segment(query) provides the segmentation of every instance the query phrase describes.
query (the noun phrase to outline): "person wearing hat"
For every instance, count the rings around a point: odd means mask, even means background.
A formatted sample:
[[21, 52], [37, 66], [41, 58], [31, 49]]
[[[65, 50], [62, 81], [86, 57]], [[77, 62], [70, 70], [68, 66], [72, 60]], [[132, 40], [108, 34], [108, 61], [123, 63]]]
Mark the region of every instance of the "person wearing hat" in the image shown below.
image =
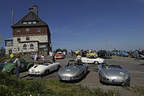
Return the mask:
[[10, 55], [10, 59], [14, 58], [14, 54], [12, 52]]
[[79, 53], [76, 58], [76, 60], [78, 64], [82, 64], [81, 57], [81, 55]]

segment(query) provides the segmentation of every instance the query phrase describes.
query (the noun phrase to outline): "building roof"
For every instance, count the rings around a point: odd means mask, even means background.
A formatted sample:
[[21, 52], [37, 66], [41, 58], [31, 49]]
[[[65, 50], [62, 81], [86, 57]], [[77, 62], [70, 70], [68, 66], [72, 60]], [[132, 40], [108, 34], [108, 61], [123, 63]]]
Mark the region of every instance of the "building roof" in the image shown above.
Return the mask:
[[[17, 27], [27, 27], [40, 26], [48, 26], [44, 21], [39, 18], [38, 14], [37, 14], [33, 11], [31, 11], [20, 20], [15, 24], [11, 26], [14, 28]], [[31, 24], [27, 23], [30, 22], [31, 22]], [[35, 22], [37, 23], [32, 23]], [[24, 23], [25, 21], [25, 25]]]
[[14, 38], [9, 38], [4, 41], [12, 41], [13, 39]]

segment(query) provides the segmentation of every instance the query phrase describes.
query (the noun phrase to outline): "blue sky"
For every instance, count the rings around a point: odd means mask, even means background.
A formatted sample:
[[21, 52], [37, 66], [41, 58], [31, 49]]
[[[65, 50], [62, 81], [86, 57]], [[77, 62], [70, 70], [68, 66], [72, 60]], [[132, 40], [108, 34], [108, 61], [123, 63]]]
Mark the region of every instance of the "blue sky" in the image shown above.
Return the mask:
[[42, 19], [48, 24], [51, 31], [52, 37], [52, 45], [54, 49], [57, 48], [62, 48], [75, 49], [79, 48], [90, 49], [112, 49], [114, 48], [123, 49], [144, 48], [144, 42], [143, 44], [144, 38], [143, 39], [144, 33], [144, 0], [1, 0], [0, 3], [0, 27], [0, 35], [2, 35], [3, 39], [2, 45], [0, 46], [4, 46], [4, 40], [8, 38], [12, 37], [11, 20], [11, 8], [14, 8], [15, 18], [15, 23], [25, 15], [28, 13], [28, 8], [35, 4], [39, 6], [39, 15], [41, 19]]

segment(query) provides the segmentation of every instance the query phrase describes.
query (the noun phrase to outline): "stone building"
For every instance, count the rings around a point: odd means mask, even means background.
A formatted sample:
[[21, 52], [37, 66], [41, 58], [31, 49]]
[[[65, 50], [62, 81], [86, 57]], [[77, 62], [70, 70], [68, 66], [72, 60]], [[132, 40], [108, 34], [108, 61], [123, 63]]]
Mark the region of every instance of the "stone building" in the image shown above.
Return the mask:
[[42, 51], [46, 53], [47, 54], [52, 50], [51, 47], [51, 36], [49, 28], [47, 24], [39, 18], [38, 13], [38, 7], [35, 5], [34, 5], [30, 8], [29, 9], [29, 13], [26, 15], [15, 24], [12, 25], [13, 34], [13, 38], [12, 38], [5, 40], [5, 44], [6, 54], [13, 53], [19, 53], [23, 52], [26, 53], [33, 52], [37, 52], [41, 53]]

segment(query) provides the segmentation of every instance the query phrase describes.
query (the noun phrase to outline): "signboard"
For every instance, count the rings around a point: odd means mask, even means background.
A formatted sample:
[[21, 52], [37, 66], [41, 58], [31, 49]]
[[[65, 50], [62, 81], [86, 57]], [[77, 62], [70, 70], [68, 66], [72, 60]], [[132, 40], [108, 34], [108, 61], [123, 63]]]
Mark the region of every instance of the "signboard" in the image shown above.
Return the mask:
[[39, 45], [39, 48], [46, 48], [48, 46], [44, 45]]

